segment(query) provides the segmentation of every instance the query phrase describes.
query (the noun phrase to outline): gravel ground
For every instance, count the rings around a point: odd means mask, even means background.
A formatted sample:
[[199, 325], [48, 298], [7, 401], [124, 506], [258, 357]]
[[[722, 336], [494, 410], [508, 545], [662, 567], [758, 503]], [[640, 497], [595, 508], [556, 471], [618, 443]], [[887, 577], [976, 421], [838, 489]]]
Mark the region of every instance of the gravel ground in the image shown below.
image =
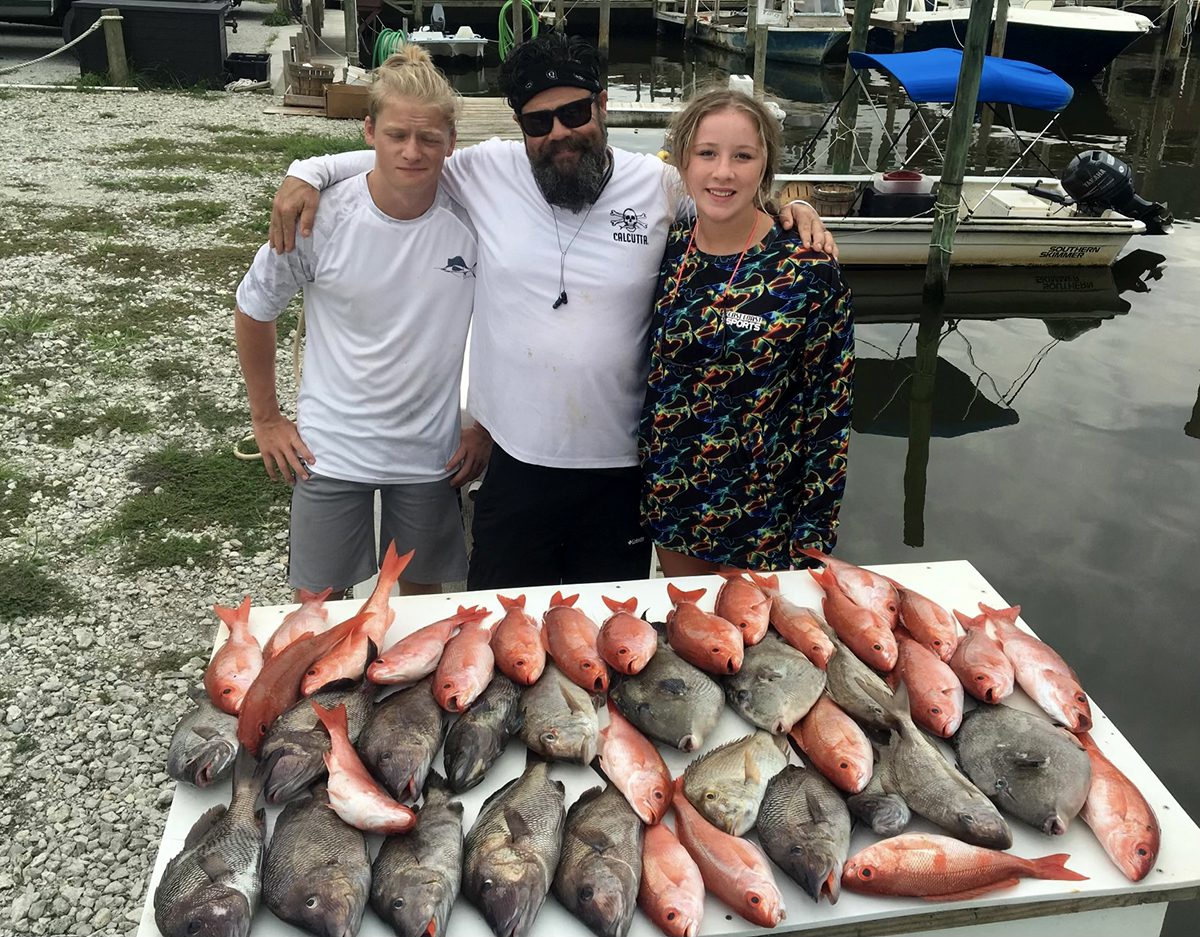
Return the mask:
[[[263, 115], [271, 97], [251, 94], [0, 92], [0, 376], [0, 682], [0, 858], [0, 935], [130, 934], [135, 927], [174, 786], [163, 769], [171, 733], [203, 671], [214, 633], [213, 602], [235, 604], [247, 591], [263, 604], [286, 602], [284, 517], [276, 510], [232, 528], [213, 525], [179, 533], [184, 539], [210, 537], [218, 543], [220, 562], [129, 571], [118, 544], [99, 535], [130, 499], [147, 493], [129, 475], [142, 459], [171, 445], [224, 453], [248, 423], [231, 334], [232, 291], [261, 237], [263, 193], [285, 168], [283, 156], [264, 157], [258, 171], [124, 167], [112, 148], [146, 138], [195, 152], [220, 153], [234, 131], [267, 139], [306, 133], [355, 135], [354, 123]], [[9, 601], [33, 569], [46, 577], [45, 595], [61, 590], [58, 608], [23, 616]], [[142, 422], [90, 425], [87, 417], [120, 406], [137, 412]], [[104, 330], [97, 322], [159, 321], [163, 309], [175, 310], [167, 327]], [[247, 527], [263, 534], [255, 551], [242, 544]], [[148, 184], [168, 189], [182, 178], [188, 192], [148, 191]], [[290, 374], [285, 337], [280, 346], [281, 373]], [[83, 427], [55, 433], [83, 412]], [[229, 458], [229, 471], [260, 471]]]

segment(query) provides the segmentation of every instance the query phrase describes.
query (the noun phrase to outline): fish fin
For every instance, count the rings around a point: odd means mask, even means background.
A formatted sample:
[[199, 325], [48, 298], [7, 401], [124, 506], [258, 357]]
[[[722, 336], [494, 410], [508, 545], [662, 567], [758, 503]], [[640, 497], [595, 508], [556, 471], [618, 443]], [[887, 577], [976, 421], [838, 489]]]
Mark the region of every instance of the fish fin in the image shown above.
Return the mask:
[[550, 608], [562, 606], [573, 607], [579, 595], [575, 594], [568, 597], [564, 597], [561, 591], [556, 591], [550, 602]]
[[198, 724], [191, 727], [191, 732], [195, 735], [207, 741], [221, 737], [221, 733], [212, 727]]
[[218, 804], [203, 813], [195, 822], [186, 836], [183, 849], [190, 849], [200, 842], [225, 815], [227, 808], [225, 804]]
[[996, 891], [1013, 887], [1019, 884], [1019, 879], [1014, 877], [995, 882], [975, 888], [947, 894], [920, 896], [926, 901], [945, 902], [969, 900]]
[[636, 597], [632, 597], [624, 602], [602, 595], [602, 599], [605, 604], [613, 613], [624, 612], [631, 614], [636, 612], [638, 601]]
[[1014, 624], [1021, 611], [1021, 605], [1012, 606], [1002, 609], [993, 609], [981, 602], [979, 604], [980, 610], [988, 617], [996, 618]]
[[695, 603], [706, 593], [707, 589], [701, 589], [690, 591], [685, 591], [680, 589], [672, 583], [668, 583], [667, 588], [668, 595], [673, 604], [677, 606], [682, 603]]
[[750, 784], [757, 785], [761, 784], [761, 773], [751, 750], [747, 748], [744, 753], [743, 762], [745, 780]]
[[332, 737], [336, 731], [348, 737], [348, 723], [345, 704], [342, 703], [335, 707], [327, 709], [314, 700], [309, 701], [318, 718]]
[[1066, 868], [1065, 864], [1070, 858], [1070, 854], [1060, 853], [1029, 860], [1031, 865], [1030, 872], [1035, 878], [1074, 881], [1086, 881], [1088, 877]]
[[1029, 770], [1041, 768], [1046, 765], [1048, 760], [1046, 756], [1038, 756], [1022, 752], [1010, 752], [1007, 757], [1008, 762], [1016, 768]]
[[660, 680], [657, 685], [661, 691], [665, 694], [676, 697], [686, 697], [687, 689], [686, 681], [681, 678], [675, 677], [671, 677]]
[[582, 713], [590, 711], [582, 703], [573, 696], [571, 692], [564, 683], [560, 681], [559, 685], [560, 691], [567, 706], [573, 713]]
[[799, 552], [813, 560], [823, 563], [828, 563], [830, 557], [826, 554], [811, 548], [799, 548]]
[[515, 609], [525, 609], [526, 595], [522, 594], [515, 598], [516, 599], [497, 594], [497, 599], [503, 608], [507, 611]]
[[509, 832], [510, 840], [515, 841], [528, 838], [531, 834], [530, 828], [524, 817], [516, 810], [512, 808], [505, 808], [504, 815], [505, 824]]
[[764, 575], [751, 571], [748, 574], [751, 580], [763, 591], [768, 594], [779, 592], [778, 574]]
[[233, 869], [218, 851], [213, 851], [196, 855], [196, 860], [199, 867], [209, 878], [213, 882], [221, 882], [230, 879], [235, 873]]

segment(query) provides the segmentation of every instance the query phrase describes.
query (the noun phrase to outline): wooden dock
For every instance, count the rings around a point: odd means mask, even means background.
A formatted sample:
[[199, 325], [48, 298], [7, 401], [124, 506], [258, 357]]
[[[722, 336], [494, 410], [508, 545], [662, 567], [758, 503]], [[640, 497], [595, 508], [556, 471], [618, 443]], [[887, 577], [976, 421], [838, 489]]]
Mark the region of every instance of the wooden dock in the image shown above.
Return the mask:
[[[466, 146], [496, 137], [519, 140], [521, 136], [519, 128], [512, 118], [512, 112], [505, 100], [497, 97], [464, 97], [458, 125], [458, 146]], [[679, 102], [646, 102], [610, 101], [608, 105], [608, 126], [612, 128], [665, 128], [674, 113], [683, 107]], [[323, 107], [300, 107], [282, 105], [265, 108], [264, 113], [298, 116], [326, 116]]]

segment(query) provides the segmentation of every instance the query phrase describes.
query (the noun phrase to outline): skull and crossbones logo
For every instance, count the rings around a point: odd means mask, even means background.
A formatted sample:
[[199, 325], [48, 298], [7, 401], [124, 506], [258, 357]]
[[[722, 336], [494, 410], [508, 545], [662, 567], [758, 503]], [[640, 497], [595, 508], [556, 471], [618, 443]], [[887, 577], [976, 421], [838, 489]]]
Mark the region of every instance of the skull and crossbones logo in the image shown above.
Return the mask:
[[646, 217], [645, 213], [637, 213], [635, 210], [626, 208], [623, 212], [610, 211], [611, 220], [610, 224], [614, 227], [621, 226], [626, 232], [634, 232], [641, 228], [646, 228], [647, 226], [642, 219]]

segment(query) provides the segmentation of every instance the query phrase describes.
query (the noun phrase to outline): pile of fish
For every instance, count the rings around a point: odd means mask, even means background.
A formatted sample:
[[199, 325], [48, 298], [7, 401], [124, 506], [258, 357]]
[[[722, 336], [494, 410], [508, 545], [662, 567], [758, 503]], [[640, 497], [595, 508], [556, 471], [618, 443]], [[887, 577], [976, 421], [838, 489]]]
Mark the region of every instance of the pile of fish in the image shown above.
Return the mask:
[[[775, 575], [725, 573], [711, 612], [700, 607], [706, 591], [665, 586], [672, 608], [661, 624], [637, 615], [637, 600], [603, 599], [612, 614], [598, 626], [570, 597], [557, 592], [538, 620], [521, 597], [496, 596], [503, 616], [472, 606], [385, 645], [396, 615], [387, 598], [412, 554], [387, 551], [376, 589], [352, 618], [331, 623], [324, 593], [305, 595], [262, 648], [250, 631], [250, 602], [214, 609], [230, 633], [211, 661], [195, 706], [178, 724], [167, 761], [172, 778], [204, 788], [234, 774], [232, 802], [203, 814], [163, 873], [152, 902], [163, 937], [208, 933], [246, 936], [259, 901], [279, 918], [320, 937], [354, 937], [369, 906], [399, 937], [443, 936], [460, 891], [499, 937], [525, 937], [548, 895], [600, 937], [625, 937], [638, 908], [666, 935], [698, 934], [708, 892], [758, 927], [775, 927], [787, 916], [775, 876], [780, 869], [816, 901], [837, 902], [843, 887], [856, 892], [956, 900], [1015, 885], [1020, 877], [1079, 880], [1063, 853], [1028, 859], [1011, 854], [1011, 819], [1054, 837], [1080, 815], [1123, 874], [1138, 882], [1152, 869], [1160, 846], [1157, 819], [1143, 796], [1093, 743], [1088, 699], [1074, 673], [1052, 649], [1016, 625], [1019, 608], [953, 614], [898, 582], [815, 552], [823, 609], [802, 608], [782, 594]], [[457, 796], [480, 784], [514, 737], [528, 750], [524, 772], [488, 796], [468, 829]], [[558, 761], [591, 766], [601, 782], [571, 802], [551, 767]], [[747, 723], [744, 736], [711, 746], [726, 704]], [[850, 856], [851, 829], [856, 820], [884, 838]], [[658, 744], [695, 756], [674, 778]], [[1018, 685], [1045, 715], [1004, 704]], [[263, 805], [283, 806], [268, 845]], [[946, 835], [904, 832], [916, 814]]]

